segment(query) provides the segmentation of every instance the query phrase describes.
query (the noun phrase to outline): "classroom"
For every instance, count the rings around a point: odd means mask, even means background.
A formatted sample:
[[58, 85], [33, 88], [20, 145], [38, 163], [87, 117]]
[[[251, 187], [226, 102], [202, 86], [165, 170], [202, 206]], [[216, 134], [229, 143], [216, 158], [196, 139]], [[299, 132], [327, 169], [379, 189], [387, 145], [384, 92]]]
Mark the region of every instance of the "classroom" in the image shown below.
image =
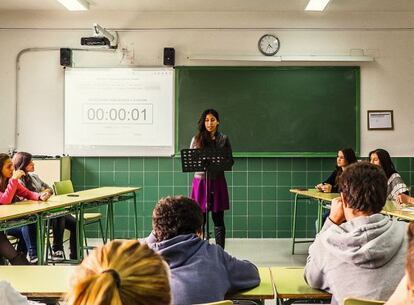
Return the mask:
[[[40, 177], [51, 185], [58, 180], [71, 180], [75, 192], [108, 187], [124, 188], [120, 192], [104, 196], [111, 204], [96, 204], [90, 212], [102, 214], [103, 231], [98, 223], [85, 226], [84, 234], [92, 245], [101, 245], [103, 235], [110, 239], [143, 239], [153, 232], [153, 210], [159, 199], [167, 196], [191, 194], [194, 172], [183, 172], [180, 150], [190, 148], [191, 139], [197, 132], [197, 122], [203, 109], [215, 108], [220, 114], [220, 129], [231, 141], [234, 164], [226, 174], [230, 207], [224, 214], [226, 249], [233, 256], [249, 260], [261, 268], [305, 267], [310, 242], [295, 244], [295, 240], [313, 240], [322, 226], [322, 205], [335, 199], [290, 191], [312, 189], [327, 178], [334, 169], [338, 150], [349, 147], [355, 151], [358, 160], [369, 160], [369, 153], [378, 148], [388, 151], [409, 192], [414, 186], [414, 142], [410, 141], [414, 123], [412, 115], [414, 68], [414, 3], [406, 0], [330, 0], [323, 11], [304, 10], [309, 0], [229, 0], [225, 1], [175, 0], [132, 1], [80, 0], [88, 9], [80, 11], [69, 11], [57, 0], [1, 0], [0, 6], [0, 100], [3, 127], [0, 136], [0, 153], [27, 152], [32, 154]], [[124, 101], [141, 98], [132, 89], [143, 90], [161, 104], [141, 104], [147, 107], [136, 111]], [[264, 35], [277, 38], [277, 53], [265, 55], [266, 47], [259, 48]], [[134, 125], [118, 123], [122, 114], [128, 120], [145, 120]], [[142, 77], [156, 85], [148, 87], [144, 81], [133, 88], [133, 80]], [[284, 303], [275, 295], [262, 304]], [[100, 110], [105, 123], [85, 123], [99, 118]], [[119, 136], [93, 138], [109, 131]], [[41, 162], [54, 163], [53, 174], [48, 166], [41, 168]], [[106, 99], [113, 103], [102, 108], [99, 103]], [[210, 230], [213, 234], [215, 221], [209, 218]], [[114, 106], [118, 112], [115, 120], [110, 115]], [[82, 108], [83, 114], [74, 112], [75, 107]], [[386, 118], [378, 123], [375, 115]], [[71, 197], [72, 203], [81, 199]]]

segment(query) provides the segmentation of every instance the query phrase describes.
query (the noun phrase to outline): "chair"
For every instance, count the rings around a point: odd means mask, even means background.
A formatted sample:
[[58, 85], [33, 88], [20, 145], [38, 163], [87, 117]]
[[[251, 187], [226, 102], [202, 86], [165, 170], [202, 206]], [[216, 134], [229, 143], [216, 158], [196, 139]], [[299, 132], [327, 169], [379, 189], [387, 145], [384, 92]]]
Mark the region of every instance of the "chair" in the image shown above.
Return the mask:
[[222, 301], [208, 303], [198, 304], [195, 305], [233, 305], [233, 302], [229, 300], [224, 300]]
[[386, 303], [384, 301], [368, 300], [364, 299], [354, 298], [349, 297], [344, 300], [344, 305], [373, 305], [382, 304]]
[[[92, 249], [94, 247], [88, 246], [87, 241], [86, 231], [85, 228], [86, 226], [94, 223], [98, 223], [103, 242], [105, 245], [106, 241], [106, 236], [105, 236], [102, 224], [102, 214], [100, 213], [84, 213], [83, 217], [84, 223], [83, 227], [83, 231], [85, 247], [84, 247], [87, 251], [88, 254], [88, 249]], [[71, 193], [75, 192], [74, 191], [73, 185], [71, 180], [63, 180], [65, 181], [54, 182], [54, 186], [53, 184], [54, 190], [56, 195], [61, 195]]]

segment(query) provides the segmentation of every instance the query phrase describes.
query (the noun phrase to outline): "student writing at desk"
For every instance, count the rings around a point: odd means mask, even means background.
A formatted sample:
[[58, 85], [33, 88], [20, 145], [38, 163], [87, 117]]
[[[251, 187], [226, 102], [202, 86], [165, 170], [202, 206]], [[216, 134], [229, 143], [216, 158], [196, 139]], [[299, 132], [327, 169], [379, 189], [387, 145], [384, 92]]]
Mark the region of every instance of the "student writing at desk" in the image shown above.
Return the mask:
[[381, 167], [384, 171], [386, 175], [388, 180], [387, 185], [387, 200], [395, 200], [399, 202], [402, 198], [398, 196], [401, 194], [409, 195], [409, 191], [407, 187], [399, 173], [397, 172], [389, 154], [386, 150], [382, 149], [377, 149], [370, 152], [369, 155], [369, 159], [371, 163]]
[[[66, 215], [52, 220], [53, 242], [52, 251], [53, 249], [52, 260], [56, 261], [60, 261], [64, 260], [64, 253], [63, 242], [64, 230], [66, 229], [70, 231], [70, 259], [76, 259], [77, 247], [76, 243], [77, 239], [76, 228], [76, 219], [71, 215]], [[16, 170], [23, 170], [26, 174], [20, 178], [20, 183], [32, 192], [48, 192], [51, 196], [53, 193], [52, 188], [40, 179], [37, 175], [33, 173], [35, 169], [31, 154], [26, 152], [17, 152], [13, 157], [12, 161]], [[31, 240], [36, 241], [36, 232], [34, 224], [30, 233]]]
[[[38, 193], [30, 191], [20, 184], [18, 180], [26, 174], [21, 170], [14, 171], [12, 161], [8, 155], [4, 153], [0, 153], [0, 166], [1, 170], [0, 181], [0, 204], [10, 204], [14, 202], [19, 201], [22, 199], [46, 201], [51, 195], [47, 192]], [[11, 264], [29, 264], [24, 255], [19, 255], [19, 254], [11, 245], [4, 233], [5, 232], [0, 232], [0, 255], [1, 255], [8, 259]], [[26, 225], [18, 229], [22, 232], [18, 234], [21, 234], [25, 240], [30, 257], [34, 263], [37, 256], [36, 240], [31, 240], [29, 231], [31, 227]]]

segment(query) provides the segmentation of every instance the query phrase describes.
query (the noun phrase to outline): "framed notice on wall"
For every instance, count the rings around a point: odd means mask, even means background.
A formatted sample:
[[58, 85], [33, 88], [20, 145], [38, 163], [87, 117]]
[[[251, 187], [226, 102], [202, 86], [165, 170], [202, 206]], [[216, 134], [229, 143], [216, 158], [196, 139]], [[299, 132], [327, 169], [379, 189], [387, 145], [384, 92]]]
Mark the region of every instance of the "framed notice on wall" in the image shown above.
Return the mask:
[[394, 129], [393, 120], [393, 110], [369, 110], [367, 111], [368, 119], [368, 130], [392, 130]]

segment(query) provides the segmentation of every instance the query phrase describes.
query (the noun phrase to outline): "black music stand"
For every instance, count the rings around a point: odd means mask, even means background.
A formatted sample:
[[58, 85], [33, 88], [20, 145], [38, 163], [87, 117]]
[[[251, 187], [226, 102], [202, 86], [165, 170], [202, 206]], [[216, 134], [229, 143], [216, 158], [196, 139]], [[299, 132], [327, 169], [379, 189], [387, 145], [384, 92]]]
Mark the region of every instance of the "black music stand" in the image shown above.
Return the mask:
[[203, 235], [206, 240], [209, 240], [209, 213], [211, 205], [210, 199], [211, 199], [214, 193], [209, 190], [209, 176], [211, 173], [231, 170], [232, 164], [230, 151], [223, 149], [207, 149], [181, 149], [182, 172], [205, 172], [206, 194], [206, 204], [205, 208], [206, 214], [206, 220], [205, 227], [203, 224]]

